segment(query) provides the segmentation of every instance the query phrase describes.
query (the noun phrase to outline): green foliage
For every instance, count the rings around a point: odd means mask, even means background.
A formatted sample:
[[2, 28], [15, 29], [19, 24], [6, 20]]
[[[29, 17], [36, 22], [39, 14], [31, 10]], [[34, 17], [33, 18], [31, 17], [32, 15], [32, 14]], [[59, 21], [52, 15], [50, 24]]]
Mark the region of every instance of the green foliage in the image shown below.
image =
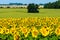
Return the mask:
[[38, 13], [39, 12], [38, 9], [38, 5], [36, 4], [31, 3], [33, 4], [29, 4], [27, 8], [28, 8], [28, 13]]
[[56, 8], [54, 9], [58, 8], [59, 10], [60, 6], [60, 1], [57, 1], [52, 3], [50, 2], [44, 5], [44, 8]]
[[8, 34], [0, 34], [0, 39], [3, 40], [14, 40], [13, 36], [10, 34], [6, 35]]

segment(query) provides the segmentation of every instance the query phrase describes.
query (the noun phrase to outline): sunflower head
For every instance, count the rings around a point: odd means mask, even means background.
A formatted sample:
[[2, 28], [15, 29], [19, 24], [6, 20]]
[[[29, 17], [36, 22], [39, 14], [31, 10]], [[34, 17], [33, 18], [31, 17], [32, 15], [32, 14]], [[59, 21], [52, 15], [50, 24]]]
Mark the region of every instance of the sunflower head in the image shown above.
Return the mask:
[[21, 30], [25, 37], [27, 37], [30, 32], [30, 29], [28, 28], [24, 28], [26, 27], [22, 28]]
[[16, 29], [15, 28], [11, 28], [10, 30], [10, 34], [12, 34], [12, 35], [16, 33]]
[[39, 33], [37, 29], [33, 29], [32, 31], [31, 29], [32, 37], [37, 38], [38, 34]]
[[40, 31], [40, 32], [43, 36], [47, 36], [49, 34], [49, 30], [45, 28], [41, 28]]
[[60, 35], [60, 29], [58, 28], [56, 28], [55, 33], [56, 35]]
[[14, 40], [19, 40], [19, 35], [15, 34], [14, 36]]
[[7, 28], [5, 31], [5, 34], [9, 34], [10, 32], [9, 28], [8, 30]]
[[2, 28], [0, 28], [0, 34], [4, 34], [2, 33], [4, 32]]

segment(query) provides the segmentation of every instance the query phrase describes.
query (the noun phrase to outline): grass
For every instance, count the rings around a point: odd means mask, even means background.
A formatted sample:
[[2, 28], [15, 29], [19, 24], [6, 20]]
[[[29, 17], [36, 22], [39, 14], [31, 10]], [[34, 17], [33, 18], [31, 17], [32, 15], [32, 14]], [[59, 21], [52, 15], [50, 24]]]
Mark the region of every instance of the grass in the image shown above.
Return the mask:
[[0, 8], [0, 18], [9, 18], [10, 17], [17, 18], [24, 17], [22, 18], [27, 17], [60, 17], [60, 9], [39, 9], [39, 13], [27, 13], [27, 9], [19, 9], [15, 8], [17, 9], [11, 8], [13, 9], [9, 8], [11, 9], [7, 8], [2, 8], [4, 9]]

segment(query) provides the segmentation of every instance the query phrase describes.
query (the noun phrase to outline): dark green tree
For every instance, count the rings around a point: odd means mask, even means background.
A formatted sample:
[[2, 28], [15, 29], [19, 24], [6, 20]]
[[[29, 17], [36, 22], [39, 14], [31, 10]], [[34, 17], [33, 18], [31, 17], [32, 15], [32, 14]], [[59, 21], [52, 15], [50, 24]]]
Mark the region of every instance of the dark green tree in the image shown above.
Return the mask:
[[38, 9], [38, 5], [33, 3], [31, 4], [29, 4], [27, 8], [28, 9], [28, 13], [38, 13], [39, 12]]

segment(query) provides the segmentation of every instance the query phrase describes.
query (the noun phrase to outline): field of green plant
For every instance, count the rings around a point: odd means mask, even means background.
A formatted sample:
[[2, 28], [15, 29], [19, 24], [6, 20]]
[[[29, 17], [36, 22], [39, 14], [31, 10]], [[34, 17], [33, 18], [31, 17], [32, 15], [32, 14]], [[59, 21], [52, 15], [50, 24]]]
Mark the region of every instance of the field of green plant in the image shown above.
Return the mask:
[[22, 9], [20, 8], [21, 9], [14, 8], [16, 9], [11, 8], [13, 9], [9, 8], [1, 9], [0, 7], [0, 40], [60, 40], [60, 9], [39, 9], [39, 13], [27, 13], [27, 9]]
[[47, 17], [45, 16], [52, 17], [59, 17], [60, 15], [60, 9], [39, 9], [39, 13], [27, 13], [27, 9], [22, 9], [20, 8], [16, 9], [18, 8], [14, 9], [13, 8], [11, 9], [7, 8], [3, 9], [5, 8], [1, 9], [0, 7], [0, 18], [7, 18], [11, 17], [15, 18], [26, 17]]

